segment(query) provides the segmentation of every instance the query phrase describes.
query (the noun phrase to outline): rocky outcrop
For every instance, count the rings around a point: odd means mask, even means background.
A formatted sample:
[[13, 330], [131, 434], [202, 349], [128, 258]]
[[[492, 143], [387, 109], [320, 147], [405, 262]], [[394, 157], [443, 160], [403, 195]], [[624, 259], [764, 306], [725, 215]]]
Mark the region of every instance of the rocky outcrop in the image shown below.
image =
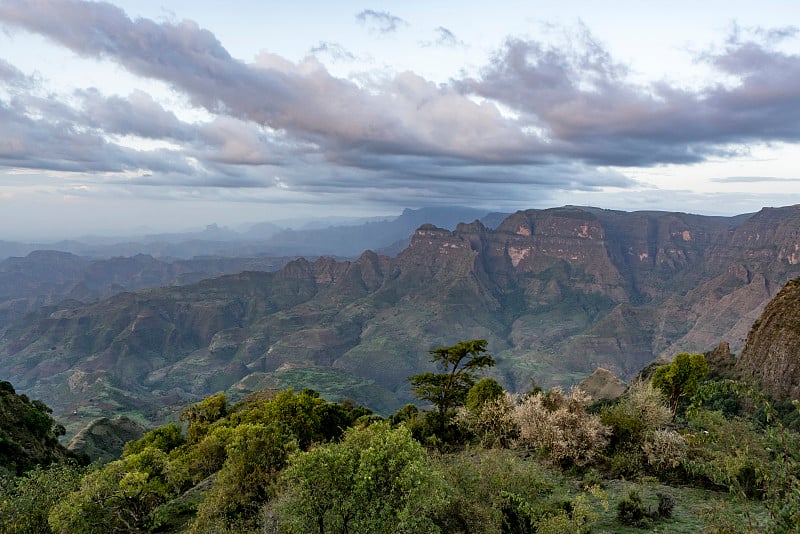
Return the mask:
[[728, 342], [722, 342], [714, 349], [705, 353], [704, 354], [710, 375], [722, 378], [732, 378], [734, 375], [734, 368], [736, 361], [734, 354], [730, 350], [730, 346]]
[[98, 461], [103, 463], [118, 459], [121, 455], [125, 444], [129, 441], [136, 440], [142, 437], [146, 431], [145, 427], [125, 416], [118, 416], [111, 419], [103, 417], [91, 421], [73, 437], [67, 445], [67, 449], [77, 454], [85, 455], [94, 462]]
[[754, 324], [747, 338], [744, 348], [735, 365], [735, 371], [743, 379], [753, 382], [777, 399], [800, 399], [800, 278], [790, 281], [767, 305], [759, 320]]
[[627, 387], [626, 383], [607, 370], [602, 368], [598, 368], [589, 376], [580, 382], [578, 386], [581, 390], [588, 394], [592, 400], [610, 400], [618, 398], [625, 392]]

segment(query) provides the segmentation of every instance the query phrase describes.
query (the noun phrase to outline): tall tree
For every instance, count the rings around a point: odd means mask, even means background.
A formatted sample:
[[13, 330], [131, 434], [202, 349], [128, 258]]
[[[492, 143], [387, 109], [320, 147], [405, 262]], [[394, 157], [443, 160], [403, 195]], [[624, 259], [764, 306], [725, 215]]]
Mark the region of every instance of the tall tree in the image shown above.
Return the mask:
[[412, 390], [418, 399], [432, 403], [437, 408], [439, 420], [440, 429], [444, 429], [448, 416], [454, 408], [464, 404], [467, 394], [475, 382], [478, 371], [486, 367], [492, 367], [496, 362], [490, 354], [484, 354], [487, 350], [487, 341], [482, 339], [467, 341], [462, 341], [453, 346], [436, 348], [428, 352], [432, 355], [431, 361], [437, 364], [442, 372], [436, 373], [428, 372], [408, 377], [412, 385]]
[[668, 399], [673, 415], [677, 414], [681, 402], [692, 397], [697, 391], [702, 381], [708, 373], [708, 367], [704, 354], [695, 354], [681, 353], [668, 365], [658, 368], [653, 376], [652, 383], [656, 388], [660, 389]]

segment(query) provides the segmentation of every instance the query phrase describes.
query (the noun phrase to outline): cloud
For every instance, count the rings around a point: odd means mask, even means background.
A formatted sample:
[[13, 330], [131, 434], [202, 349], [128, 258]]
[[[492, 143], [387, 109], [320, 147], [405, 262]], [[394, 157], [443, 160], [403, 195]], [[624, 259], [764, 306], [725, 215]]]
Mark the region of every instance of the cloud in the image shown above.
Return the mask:
[[291, 152], [284, 147], [276, 148], [270, 133], [251, 123], [228, 117], [218, 117], [211, 123], [202, 125], [199, 129], [199, 134], [205, 145], [205, 152], [194, 152], [194, 156], [206, 163], [214, 162], [229, 165], [246, 165], [250, 166], [271, 165], [281, 165], [286, 152]]
[[39, 169], [55, 171], [113, 173], [145, 168], [157, 171], [176, 171], [190, 174], [193, 170], [175, 154], [164, 150], [140, 151], [109, 143], [103, 136], [56, 116], [38, 119], [29, 118], [25, 113], [33, 110], [22, 107], [20, 100], [13, 105], [7, 105], [0, 101], [0, 161], [4, 167]]
[[800, 178], [773, 177], [765, 176], [734, 176], [732, 177], [724, 177], [711, 179], [713, 182], [720, 183], [758, 183], [781, 182], [800, 182]]
[[496, 101], [518, 112], [529, 127], [540, 130], [552, 141], [556, 153], [599, 165], [644, 166], [662, 163], [688, 163], [704, 161], [709, 156], [724, 155], [730, 144], [779, 141], [795, 142], [800, 136], [800, 56], [781, 53], [751, 40], [735, 40], [719, 53], [708, 55], [702, 59], [723, 73], [739, 78], [739, 83], [732, 86], [714, 85], [695, 92], [658, 82], [643, 87], [628, 81], [625, 67], [615, 62], [608, 52], [590, 36], [584, 35], [576, 48], [556, 48], [534, 41], [511, 38], [478, 77], [456, 81], [462, 91]]
[[[90, 88], [77, 92], [69, 102], [15, 91], [13, 101], [0, 102], [0, 166], [133, 174], [130, 185], [280, 189], [300, 196], [318, 193], [335, 200], [334, 193], [362, 199], [384, 196], [399, 204], [419, 195], [455, 201], [480, 196], [487, 199], [544, 197], [555, 191], [597, 191], [604, 188], [633, 188], [637, 182], [607, 167], [642, 167], [673, 163], [693, 163], [731, 154], [749, 144], [800, 139], [800, 56], [771, 46], [795, 37], [796, 30], [736, 30], [720, 49], [708, 51], [698, 59], [735, 81], [691, 91], [662, 81], [646, 84], [633, 83], [626, 68], [586, 28], [557, 46], [529, 39], [509, 38], [477, 74], [438, 85], [410, 71], [353, 79], [334, 77], [313, 54], [296, 63], [265, 51], [249, 64], [232, 57], [215, 35], [190, 21], [170, 22], [134, 19], [112, 4], [74, 0], [0, 0], [0, 22], [41, 34], [86, 58], [110, 60], [137, 75], [162, 81], [213, 116], [208, 122], [188, 123], [144, 92], [108, 96]], [[383, 33], [395, 31], [406, 22], [390, 13], [363, 10], [357, 20]], [[353, 56], [336, 43], [321, 42], [310, 51], [348, 62]], [[8, 63], [0, 62], [0, 79], [6, 85], [28, 83], [24, 74]], [[167, 144], [171, 149], [138, 150], [122, 142], [120, 135]], [[461, 43], [451, 31], [441, 26], [435, 30], [440, 46]]]
[[80, 91], [77, 95], [81, 100], [85, 123], [109, 133], [124, 135], [132, 135], [144, 138], [186, 141], [195, 137], [191, 125], [181, 122], [173, 112], [166, 110], [148, 94], [137, 89], [126, 98], [117, 96], [105, 97], [96, 89]]
[[426, 41], [419, 43], [424, 47], [440, 46], [441, 47], [450, 47], [467, 46], [464, 42], [456, 37], [454, 33], [445, 27], [439, 26], [433, 30], [436, 36], [436, 38], [432, 41]]
[[190, 22], [157, 24], [145, 19], [131, 20], [116, 6], [72, 0], [48, 0], [44, 9], [36, 10], [27, 2], [8, 0], [0, 5], [0, 20], [42, 33], [83, 56], [112, 59], [136, 74], [164, 81], [187, 94], [192, 103], [216, 114], [227, 115], [285, 131], [299, 141], [317, 145], [320, 151], [341, 162], [347, 159], [348, 151], [371, 151], [390, 154], [418, 154], [460, 157], [469, 160], [498, 160], [511, 151], [520, 156], [532, 148], [527, 138], [512, 121], [506, 120], [494, 106], [477, 104], [450, 87], [436, 85], [410, 72], [401, 73], [365, 89], [348, 80], [333, 77], [313, 56], [295, 64], [273, 54], [262, 53], [253, 64], [246, 64], [231, 57], [211, 33]]
[[336, 61], [353, 61], [357, 59], [355, 55], [350, 52], [338, 43], [321, 41], [315, 47], [311, 48], [310, 53], [316, 55], [326, 54], [327, 55]]
[[409, 26], [408, 22], [401, 18], [385, 11], [378, 11], [370, 9], [365, 9], [356, 15], [356, 20], [367, 27], [371, 30], [383, 35], [396, 32], [402, 26]]
[[14, 66], [0, 58], [0, 83], [14, 89], [28, 89], [34, 86], [34, 82], [32, 78], [27, 76], [20, 70]]

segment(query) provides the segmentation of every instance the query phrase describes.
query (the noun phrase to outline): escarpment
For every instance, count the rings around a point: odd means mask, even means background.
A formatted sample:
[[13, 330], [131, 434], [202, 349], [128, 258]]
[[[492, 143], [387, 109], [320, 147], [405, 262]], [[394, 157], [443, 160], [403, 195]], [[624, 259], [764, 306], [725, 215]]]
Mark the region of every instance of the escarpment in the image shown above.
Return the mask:
[[778, 399], [800, 399], [800, 277], [788, 282], [780, 292], [769, 302], [748, 336], [743, 350], [735, 365], [735, 370], [740, 377], [756, 384]]

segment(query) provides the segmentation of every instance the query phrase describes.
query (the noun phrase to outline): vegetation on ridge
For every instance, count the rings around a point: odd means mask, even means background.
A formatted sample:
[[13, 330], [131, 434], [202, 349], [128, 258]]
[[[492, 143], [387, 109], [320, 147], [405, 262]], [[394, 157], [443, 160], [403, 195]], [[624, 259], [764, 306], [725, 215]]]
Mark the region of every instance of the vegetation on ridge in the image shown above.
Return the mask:
[[0, 384], [0, 476], [19, 475], [37, 466], [46, 466], [52, 463], [72, 459], [80, 459], [61, 445], [57, 439], [65, 433], [64, 427], [56, 422], [51, 416], [52, 410], [41, 401], [31, 400], [24, 394], [17, 394], [12, 384], [3, 380]]
[[[523, 395], [510, 395], [489, 378], [478, 381], [445, 412], [444, 429], [438, 405], [429, 412], [407, 407], [385, 420], [350, 402], [329, 403], [310, 390], [263, 391], [230, 406], [224, 394], [215, 395], [183, 410], [183, 425], [165, 425], [126, 445], [121, 459], [83, 471], [69, 463], [35, 470], [0, 482], [0, 528], [5, 532], [243, 532], [302, 533], [387, 532], [486, 532], [490, 533], [633, 532], [651, 528], [671, 532], [794, 532], [800, 515], [800, 436], [788, 428], [766, 398], [751, 387], [729, 379], [698, 378], [696, 389], [691, 379], [681, 383], [693, 391], [673, 414], [668, 397], [676, 382], [635, 381], [621, 398], [592, 405], [580, 390], [534, 389]], [[459, 346], [486, 350], [481, 339], [443, 348], [442, 355]], [[681, 365], [682, 358], [657, 370], [655, 377]], [[713, 408], [738, 404], [737, 414]], [[703, 355], [686, 355], [701, 369]]]

